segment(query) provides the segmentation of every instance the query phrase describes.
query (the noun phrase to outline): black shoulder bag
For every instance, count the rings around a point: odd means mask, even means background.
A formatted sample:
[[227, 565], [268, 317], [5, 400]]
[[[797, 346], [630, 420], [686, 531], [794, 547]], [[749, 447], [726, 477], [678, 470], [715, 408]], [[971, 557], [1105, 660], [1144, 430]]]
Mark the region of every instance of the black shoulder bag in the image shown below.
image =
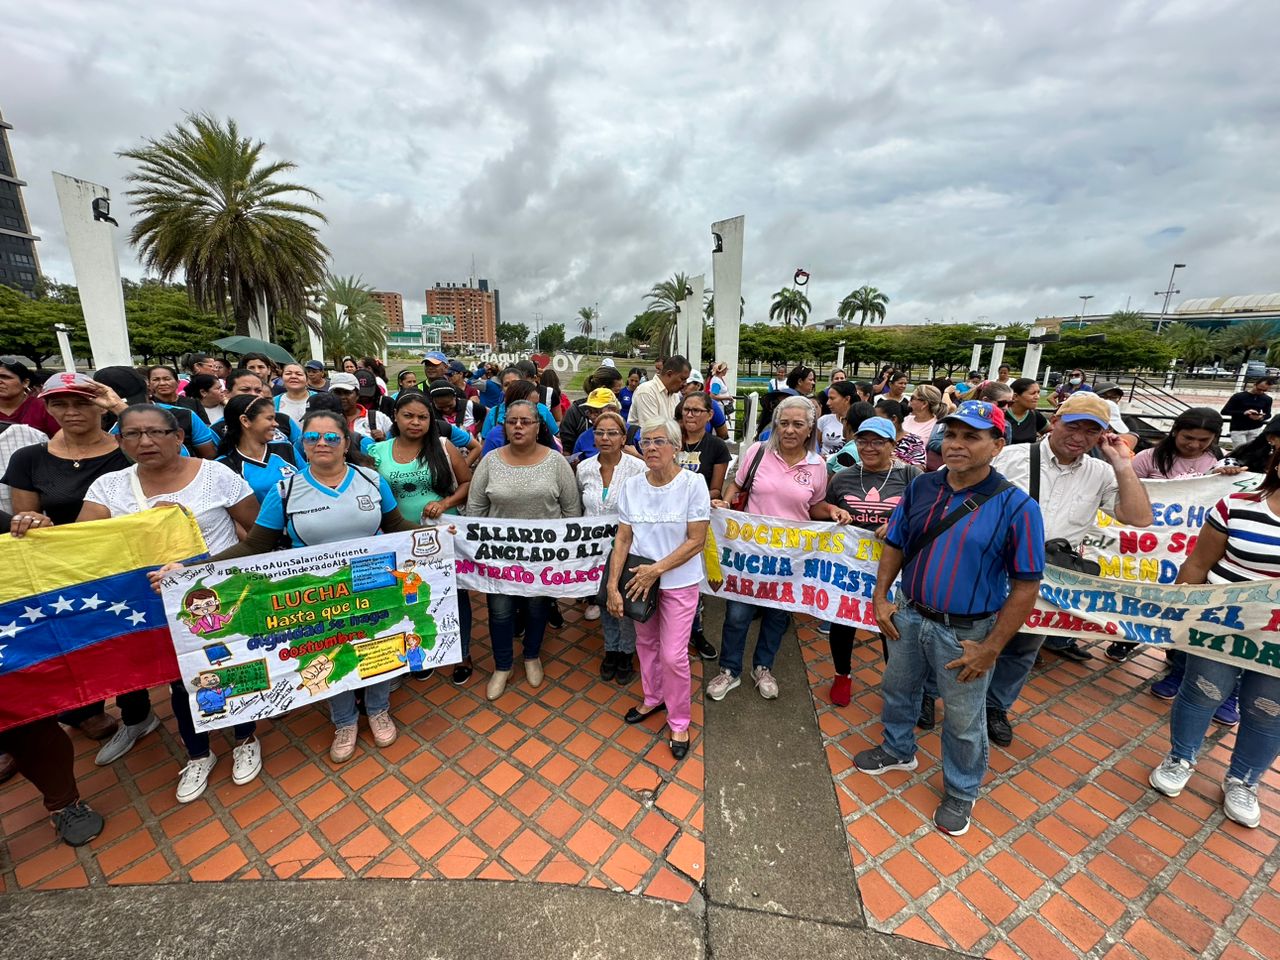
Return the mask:
[[[1054, 538], [1045, 542], [1045, 563], [1071, 570], [1075, 572], [1095, 576], [1101, 576], [1101, 567], [1099, 563], [1091, 559], [1081, 556], [1066, 538]], [[1040, 500], [1039, 496], [1041, 475], [1041, 440], [1031, 444], [1029, 467], [1029, 495], [1039, 506]]]

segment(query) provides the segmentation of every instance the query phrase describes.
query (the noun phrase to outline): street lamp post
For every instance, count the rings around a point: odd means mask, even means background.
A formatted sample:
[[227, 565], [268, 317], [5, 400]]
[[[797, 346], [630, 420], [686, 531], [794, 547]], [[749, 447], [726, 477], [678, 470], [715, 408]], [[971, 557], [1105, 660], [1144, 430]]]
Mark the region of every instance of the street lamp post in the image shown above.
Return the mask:
[[1082, 301], [1082, 307], [1078, 319], [1078, 329], [1083, 327], [1083, 316], [1085, 315], [1087, 308], [1087, 301], [1094, 298], [1094, 295], [1080, 295], [1079, 297]]
[[540, 352], [540, 324], [543, 314], [534, 312], [533, 317], [535, 324], [535, 353]]
[[1181, 268], [1185, 268], [1186, 264], [1176, 263], [1173, 266], [1168, 284], [1165, 291], [1156, 291], [1154, 295], [1160, 297], [1163, 293], [1164, 298], [1162, 308], [1156, 330], [1156, 335], [1160, 334], [1172, 295], [1176, 294], [1180, 294], [1180, 290], [1174, 288], [1173, 284], [1176, 271]]

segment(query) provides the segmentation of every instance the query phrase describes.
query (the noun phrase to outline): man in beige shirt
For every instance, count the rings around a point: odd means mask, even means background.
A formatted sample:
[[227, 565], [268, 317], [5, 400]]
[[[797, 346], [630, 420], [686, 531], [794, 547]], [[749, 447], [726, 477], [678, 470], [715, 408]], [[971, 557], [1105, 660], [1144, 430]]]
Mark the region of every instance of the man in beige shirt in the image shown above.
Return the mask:
[[628, 425], [638, 425], [655, 420], [671, 420], [681, 397], [681, 392], [691, 372], [691, 365], [687, 359], [677, 355], [666, 359], [656, 377], [640, 385], [634, 392], [628, 418]]
[[[1110, 410], [1106, 402], [1092, 392], [1081, 391], [1073, 394], [1059, 406], [1051, 420], [1048, 435], [1037, 444], [1007, 445], [994, 461], [992, 466], [1023, 491], [1031, 492], [1031, 453], [1038, 447], [1040, 464], [1039, 502], [1042, 513], [1046, 541], [1065, 538], [1076, 550], [1093, 527], [1099, 509], [1128, 526], [1145, 527], [1155, 522], [1150, 501], [1143, 484], [1133, 469], [1129, 450], [1117, 434], [1110, 432]], [[1004, 747], [1012, 742], [1012, 730], [1007, 715], [1028, 678], [1040, 648], [1079, 663], [1092, 657], [1075, 639], [1019, 633], [1003, 649], [997, 661], [987, 695], [987, 717], [990, 740]], [[1103, 457], [1087, 455], [1097, 445]]]

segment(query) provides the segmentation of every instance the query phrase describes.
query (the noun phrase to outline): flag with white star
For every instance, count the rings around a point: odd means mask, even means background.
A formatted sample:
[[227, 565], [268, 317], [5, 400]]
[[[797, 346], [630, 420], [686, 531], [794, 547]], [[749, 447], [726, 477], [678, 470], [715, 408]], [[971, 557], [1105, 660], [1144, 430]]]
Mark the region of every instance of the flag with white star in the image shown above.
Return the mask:
[[0, 569], [7, 571], [0, 583], [0, 730], [122, 693], [164, 684], [178, 677], [177, 663], [161, 599], [152, 589], [146, 572], [170, 561], [184, 561], [204, 556], [205, 547], [194, 519], [179, 507], [164, 507], [125, 517], [35, 531], [22, 538], [0, 537]]

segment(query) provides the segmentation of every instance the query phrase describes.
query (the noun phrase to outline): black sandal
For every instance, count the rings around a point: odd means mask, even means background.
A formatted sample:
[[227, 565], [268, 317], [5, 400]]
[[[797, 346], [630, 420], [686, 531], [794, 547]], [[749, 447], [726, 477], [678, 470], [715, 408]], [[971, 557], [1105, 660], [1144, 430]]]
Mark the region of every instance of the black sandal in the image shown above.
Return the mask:
[[666, 711], [665, 703], [660, 703], [647, 712], [642, 712], [638, 709], [634, 707], [629, 708], [624, 717], [624, 721], [628, 724], [638, 724], [643, 722], [660, 711]]

